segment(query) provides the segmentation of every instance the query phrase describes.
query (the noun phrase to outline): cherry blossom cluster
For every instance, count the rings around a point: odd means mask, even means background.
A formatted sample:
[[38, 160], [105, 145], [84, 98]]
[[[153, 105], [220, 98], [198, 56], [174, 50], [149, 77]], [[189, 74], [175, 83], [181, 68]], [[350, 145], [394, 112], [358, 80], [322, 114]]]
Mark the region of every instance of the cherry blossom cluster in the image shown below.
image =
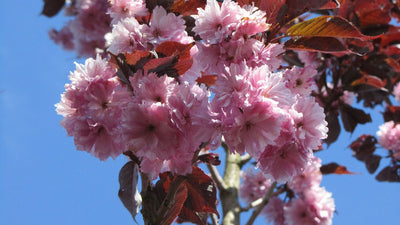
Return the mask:
[[111, 23], [111, 17], [107, 12], [109, 8], [109, 3], [105, 0], [70, 0], [64, 10], [66, 15], [73, 17], [64, 27], [59, 30], [53, 29], [49, 30], [49, 37], [57, 44], [62, 46], [66, 50], [74, 50], [78, 56], [87, 57], [94, 56], [98, 53], [103, 53], [106, 46], [105, 34], [111, 31], [110, 25]]
[[[150, 14], [143, 0], [113, 0], [106, 4], [95, 1], [84, 0], [73, 3], [69, 8], [75, 18], [68, 27], [73, 38], [73, 47], [79, 52], [78, 38], [96, 36], [106, 40], [106, 51], [115, 55], [133, 54], [137, 51], [151, 51], [164, 42], [171, 41], [183, 44], [195, 43], [190, 52], [193, 63], [190, 69], [178, 77], [169, 77], [167, 73], [156, 73], [140, 68], [131, 75], [128, 82], [122, 83], [117, 77], [118, 65], [106, 54], [88, 59], [84, 65], [80, 65], [70, 74], [71, 83], [66, 85], [66, 91], [57, 107], [57, 112], [65, 117], [61, 123], [73, 138], [78, 149], [86, 151], [103, 160], [116, 157], [126, 151], [131, 151], [141, 160], [141, 171], [155, 176], [162, 171], [171, 171], [177, 174], [190, 173], [195, 154], [205, 143], [216, 149], [224, 140], [231, 153], [250, 154], [267, 178], [280, 183], [289, 181], [304, 172], [313, 157], [313, 150], [320, 148], [321, 140], [326, 138], [328, 129], [323, 109], [310, 94], [315, 88], [313, 77], [318, 74], [308, 55], [303, 55], [305, 67], [286, 67], [280, 56], [284, 51], [281, 44], [265, 44], [265, 32], [271, 27], [266, 22], [266, 13], [254, 6], [248, 5], [241, 7], [235, 1], [227, 0], [220, 3], [215, 0], [208, 0], [204, 9], [200, 8], [194, 18], [193, 31], [200, 41], [186, 33], [187, 25], [182, 16], [169, 12], [161, 6], [155, 6]], [[208, 88], [195, 82], [201, 75], [213, 75], [217, 77], [215, 84]], [[101, 16], [91, 11], [92, 7], [100, 7], [104, 17], [100, 25], [92, 26], [87, 18]], [[74, 30], [74, 26], [87, 29], [85, 35]], [[60, 32], [54, 32], [55, 40], [64, 40]]]
[[[392, 157], [397, 160], [400, 160], [400, 125], [399, 123], [392, 120], [386, 122], [379, 127], [379, 129], [376, 134], [377, 134], [378, 143], [385, 149], [393, 151]], [[395, 98], [395, 100], [400, 101], [400, 83], [398, 83], [394, 86], [393, 90], [393, 94]]]
[[[283, 201], [278, 195], [273, 194], [269, 202], [262, 211], [268, 222], [277, 225], [293, 225], [297, 224], [312, 225], [327, 225], [332, 224], [332, 219], [335, 208], [335, 204], [331, 194], [319, 185], [322, 179], [322, 175], [320, 171], [321, 164], [321, 160], [314, 156], [301, 174], [297, 175], [284, 186], [278, 188], [277, 190], [285, 190], [282, 192], [287, 194]], [[263, 173], [259, 171], [255, 172], [250, 169], [241, 173], [242, 183], [240, 189], [240, 196], [247, 204], [265, 196], [273, 181], [265, 177]]]

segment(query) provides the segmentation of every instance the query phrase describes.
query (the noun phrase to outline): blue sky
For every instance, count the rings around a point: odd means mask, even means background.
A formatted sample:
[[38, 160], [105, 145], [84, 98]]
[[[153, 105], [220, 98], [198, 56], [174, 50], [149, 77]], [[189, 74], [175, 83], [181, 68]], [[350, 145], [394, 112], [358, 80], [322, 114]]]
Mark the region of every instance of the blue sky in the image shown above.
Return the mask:
[[[54, 110], [54, 104], [58, 103], [70, 70], [74, 70], [75, 55], [64, 51], [49, 40], [46, 32], [53, 27], [60, 28], [67, 19], [61, 16], [50, 19], [40, 16], [42, 1], [15, 0], [0, 2], [0, 24], [2, 29], [0, 37], [0, 216], [0, 225], [91, 225], [134, 224], [129, 214], [124, 208], [117, 195], [118, 189], [118, 172], [125, 162], [124, 157], [102, 162], [86, 153], [76, 151], [71, 137], [67, 137], [66, 132], [58, 125], [61, 118]], [[377, 110], [372, 114], [377, 118], [376, 123], [358, 128], [353, 135], [342, 133], [338, 142], [318, 154], [324, 163], [335, 162], [347, 166], [350, 171], [360, 173], [356, 175], [330, 175], [323, 178], [322, 186], [332, 193], [335, 200], [337, 213], [334, 217], [333, 224], [340, 225], [374, 225], [378, 224], [393, 225], [398, 224], [398, 217], [400, 197], [399, 192], [400, 184], [380, 183], [374, 180], [374, 176], [369, 175], [364, 165], [353, 158], [352, 153], [347, 147], [360, 133], [375, 133], [382, 120]], [[265, 224], [263, 219], [258, 219], [257, 224]], [[385, 160], [380, 168], [389, 162]], [[143, 224], [139, 218], [138, 223]]]

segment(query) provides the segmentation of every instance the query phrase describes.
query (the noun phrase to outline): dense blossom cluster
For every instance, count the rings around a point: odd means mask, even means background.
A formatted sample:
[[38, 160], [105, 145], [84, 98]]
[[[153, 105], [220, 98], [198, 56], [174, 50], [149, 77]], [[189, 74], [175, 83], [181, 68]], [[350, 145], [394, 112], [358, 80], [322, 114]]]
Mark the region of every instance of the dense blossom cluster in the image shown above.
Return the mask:
[[[77, 70], [70, 75], [72, 83], [66, 85], [66, 92], [62, 97], [62, 102], [57, 105], [57, 111], [65, 117], [62, 123], [69, 135], [74, 136], [78, 149], [87, 151], [104, 160], [110, 156], [114, 158], [123, 152], [130, 150], [143, 161], [141, 167], [142, 171], [154, 174], [167, 169], [179, 174], [184, 174], [190, 171], [193, 156], [203, 142], [217, 147], [223, 138], [232, 153], [249, 153], [256, 161], [263, 172], [270, 178], [279, 182], [286, 182], [302, 172], [312, 157], [312, 151], [318, 149], [322, 139], [327, 137], [327, 125], [322, 108], [310, 94], [315, 88], [313, 77], [318, 73], [311, 64], [305, 67], [281, 68], [283, 61], [278, 57], [283, 51], [281, 44], [270, 44], [266, 46], [257, 34], [266, 31], [269, 27], [265, 20], [266, 13], [253, 6], [248, 5], [241, 8], [236, 2], [227, 0], [220, 4], [216, 1], [209, 0], [204, 9], [198, 9], [193, 30], [204, 41], [198, 41], [190, 52], [193, 59], [192, 68], [177, 79], [161, 74], [157, 74], [140, 69], [130, 79], [129, 84], [121, 84], [116, 76], [117, 65], [106, 58], [88, 59], [85, 65], [77, 65]], [[110, 6], [106, 11], [113, 29], [106, 35], [108, 51], [115, 55], [124, 54], [153, 49], [165, 41], [173, 41], [185, 44], [192, 43], [194, 39], [186, 33], [183, 17], [167, 12], [161, 5], [154, 8], [147, 22], [140, 17], [148, 14], [144, 1], [128, 1], [116, 0], [110, 2]], [[79, 23], [83, 27], [100, 27], [88, 24], [90, 20], [85, 13], [90, 13], [91, 7], [106, 7], [93, 1], [77, 1], [74, 5], [77, 17], [73, 23]], [[197, 85], [195, 81], [202, 74], [216, 74], [217, 80], [214, 87], [210, 89]], [[74, 39], [80, 35], [90, 37], [87, 32], [97, 37], [103, 37], [108, 29], [94, 30], [88, 29], [85, 33], [74, 31]], [[215, 97], [208, 101], [212, 91]], [[95, 16], [105, 10], [97, 10]]]
[[[321, 160], [314, 156], [301, 174], [295, 176], [292, 180], [288, 182], [286, 187], [280, 188], [289, 188], [295, 194], [283, 200], [277, 196], [271, 197], [270, 201], [261, 212], [266, 216], [267, 220], [275, 225], [289, 225], [294, 224], [315, 225], [319, 224], [327, 225], [332, 223], [332, 219], [335, 208], [334, 201], [330, 193], [320, 186], [322, 175], [320, 171], [321, 164]], [[260, 198], [263, 198], [272, 184], [272, 180], [267, 178], [259, 171], [255, 172], [251, 169], [241, 173], [242, 182], [240, 192], [240, 196], [245, 202], [250, 203]]]
[[[253, 5], [239, 6], [235, 1], [227, 0], [220, 3], [215, 0], [208, 0], [204, 9], [200, 8], [194, 18], [193, 32], [202, 40], [198, 41], [187, 33], [185, 21], [182, 16], [169, 12], [161, 6], [155, 6], [150, 14], [143, 0], [77, 0], [66, 9], [75, 19], [60, 31], [51, 30], [50, 36], [67, 49], [75, 49], [79, 55], [94, 55], [96, 51], [103, 54], [87, 59], [84, 65], [77, 64], [76, 70], [70, 74], [71, 83], [65, 86], [66, 90], [57, 106], [57, 112], [65, 117], [61, 124], [74, 139], [77, 149], [89, 152], [102, 160], [130, 151], [140, 160], [140, 171], [155, 177], [164, 170], [183, 175], [191, 172], [194, 157], [204, 144], [209, 144], [212, 149], [218, 147], [223, 139], [231, 153], [248, 154], [252, 156], [261, 170], [257, 175], [244, 175], [244, 192], [252, 193], [252, 197], [242, 193], [243, 198], [250, 202], [263, 195], [272, 182], [285, 183], [297, 193], [297, 198], [285, 203], [274, 197], [265, 211], [276, 224], [320, 224], [330, 224], [334, 205], [329, 193], [318, 187], [322, 176], [319, 172], [320, 162], [312, 153], [321, 146], [321, 140], [326, 138], [328, 130], [323, 109], [311, 94], [316, 87], [313, 77], [317, 75], [316, 67], [308, 54], [298, 55], [304, 61], [305, 67], [286, 67], [280, 56], [284, 51], [281, 44], [265, 44], [261, 33], [267, 31], [271, 25], [266, 23], [266, 13]], [[168, 70], [164, 73], [155, 72], [139, 66], [124, 83], [118, 77], [119, 65], [111, 56], [135, 54], [139, 51], [150, 51], [157, 57], [153, 50], [167, 41], [185, 44], [194, 43], [190, 51], [192, 62], [191, 68], [176, 78], [168, 76]], [[210, 88], [195, 81], [202, 75], [216, 75], [216, 82]]]

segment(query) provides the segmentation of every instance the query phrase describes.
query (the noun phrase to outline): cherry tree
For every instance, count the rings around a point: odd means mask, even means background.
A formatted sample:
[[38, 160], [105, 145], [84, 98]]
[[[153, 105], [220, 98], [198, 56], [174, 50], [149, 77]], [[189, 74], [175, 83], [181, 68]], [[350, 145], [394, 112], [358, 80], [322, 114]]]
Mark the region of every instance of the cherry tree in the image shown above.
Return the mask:
[[[342, 129], [352, 133], [357, 125], [371, 122], [373, 118], [363, 110], [352, 106], [354, 99], [370, 109], [382, 104], [387, 109], [383, 114], [385, 122], [378, 129], [376, 134], [364, 134], [349, 145], [356, 159], [364, 163], [371, 174], [377, 171], [382, 157], [390, 157], [390, 164], [376, 174], [377, 181], [399, 182], [400, 143], [400, 107], [393, 102], [400, 100], [400, 50], [397, 45], [400, 39], [400, 33], [395, 21], [400, 19], [400, 3], [389, 0], [308, 1], [296, 0], [225, 0], [220, 2], [215, 0], [44, 0], [43, 14], [50, 17], [62, 11], [72, 19], [62, 28], [49, 30], [50, 38], [65, 49], [75, 51], [79, 57], [87, 57], [84, 64], [77, 64], [56, 108], [58, 114], [63, 116], [61, 124], [74, 139], [77, 150], [85, 151], [102, 160], [124, 155], [129, 159], [119, 173], [119, 197], [134, 219], [140, 210], [146, 225], [189, 222], [199, 224], [240, 224], [240, 214], [250, 212], [249, 225], [261, 214], [274, 225], [309, 224], [327, 225], [332, 223], [335, 207], [333, 195], [320, 185], [324, 173], [351, 174], [344, 166], [333, 163], [324, 164], [314, 153], [325, 149], [337, 139]], [[222, 175], [217, 168], [221, 163], [219, 153], [225, 152], [223, 159], [225, 169]], [[375, 152], [377, 145], [387, 150], [387, 155], [380, 155]], [[217, 206], [220, 202], [223, 211], [218, 213]]]

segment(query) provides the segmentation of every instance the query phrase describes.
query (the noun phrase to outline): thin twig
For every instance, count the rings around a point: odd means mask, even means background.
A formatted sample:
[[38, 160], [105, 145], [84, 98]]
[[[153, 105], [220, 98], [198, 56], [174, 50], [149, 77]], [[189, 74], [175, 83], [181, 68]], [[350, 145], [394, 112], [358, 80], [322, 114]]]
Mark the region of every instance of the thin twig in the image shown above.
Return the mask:
[[[255, 200], [248, 205], [249, 206], [243, 207], [241, 208], [241, 212], [246, 212], [261, 205], [261, 204], [263, 200], [263, 198], [258, 198], [260, 199]], [[280, 195], [280, 194], [285, 192], [285, 190], [283, 189], [278, 189], [278, 190], [272, 193], [270, 197], [272, 197]]]
[[208, 164], [207, 165], [208, 169], [210, 172], [212, 178], [216, 184], [217, 186], [220, 191], [228, 189], [227, 188], [227, 186], [223, 180], [215, 166]]
[[263, 199], [264, 198], [260, 198], [250, 203], [248, 206], [241, 208], [241, 212], [246, 212], [258, 206], [262, 203]]
[[275, 181], [271, 186], [266, 194], [263, 199], [261, 204], [254, 210], [250, 218], [246, 224], [247, 225], [252, 225], [257, 217], [265, 206], [267, 205], [269, 201], [277, 184]]
[[252, 159], [252, 156], [248, 155], [250, 154], [246, 154], [242, 156], [241, 155], [240, 161], [241, 159], [240, 164], [241, 168], [243, 166], [247, 163]]

